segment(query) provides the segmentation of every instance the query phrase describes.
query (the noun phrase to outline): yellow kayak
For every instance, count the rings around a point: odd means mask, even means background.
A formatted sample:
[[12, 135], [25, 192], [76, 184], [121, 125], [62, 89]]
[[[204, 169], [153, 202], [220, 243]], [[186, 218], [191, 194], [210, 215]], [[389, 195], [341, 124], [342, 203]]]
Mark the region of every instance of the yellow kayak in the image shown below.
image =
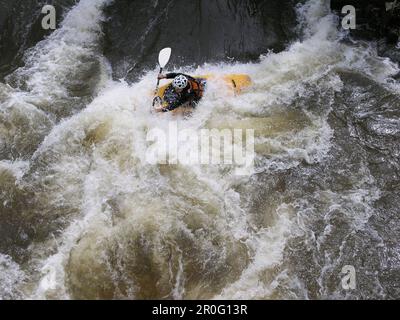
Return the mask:
[[[220, 76], [210, 74], [208, 75], [194, 76], [195, 79], [210, 81], [219, 81], [222, 79], [227, 85], [228, 90], [232, 90], [233, 94], [241, 94], [242, 90], [250, 86], [251, 86], [252, 82], [251, 78], [245, 74], [232, 74]], [[172, 80], [165, 85], [161, 86], [158, 90], [157, 95], [162, 98], [162, 103], [166, 108], [167, 104], [163, 99], [165, 91], [169, 87], [172, 82]], [[187, 112], [193, 110], [193, 107], [182, 106], [172, 111], [174, 113], [182, 113]]]

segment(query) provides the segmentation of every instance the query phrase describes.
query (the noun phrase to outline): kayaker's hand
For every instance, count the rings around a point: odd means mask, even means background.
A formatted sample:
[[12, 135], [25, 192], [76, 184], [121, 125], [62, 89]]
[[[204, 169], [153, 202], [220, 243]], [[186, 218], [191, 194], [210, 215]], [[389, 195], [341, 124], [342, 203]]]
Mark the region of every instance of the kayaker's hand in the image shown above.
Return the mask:
[[159, 74], [158, 77], [159, 80], [167, 78], [166, 77], [166, 76], [162, 74]]
[[158, 112], [163, 112], [164, 111], [164, 107], [162, 106], [158, 106], [160, 107], [156, 107], [154, 108], [155, 112], [160, 113]]

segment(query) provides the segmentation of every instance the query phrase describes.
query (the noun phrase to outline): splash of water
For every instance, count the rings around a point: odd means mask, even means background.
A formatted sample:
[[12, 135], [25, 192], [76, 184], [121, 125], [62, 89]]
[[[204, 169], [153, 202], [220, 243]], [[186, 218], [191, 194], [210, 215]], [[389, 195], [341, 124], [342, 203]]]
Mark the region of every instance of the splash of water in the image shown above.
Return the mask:
[[[309, 198], [293, 200], [290, 193], [263, 192], [257, 179], [277, 179], [281, 173], [300, 166], [323, 163], [330, 153], [334, 132], [327, 121], [335, 95], [343, 89], [343, 83], [337, 72], [344, 69], [362, 71], [378, 83], [387, 85], [387, 79], [399, 70], [391, 61], [376, 58], [372, 50], [343, 44], [327, 2], [310, 0], [297, 11], [304, 36], [282, 53], [263, 55], [258, 63], [205, 65], [194, 69], [189, 68], [182, 70], [195, 75], [207, 74], [248, 73], [255, 84], [241, 96], [229, 95], [221, 82], [210, 83], [205, 96], [192, 117], [188, 119], [176, 118], [168, 114], [156, 115], [148, 113], [156, 70], [148, 72], [137, 83], [113, 82], [105, 73], [90, 91], [97, 93], [84, 109], [58, 124], [50, 123], [53, 128], [33, 154], [28, 172], [23, 177], [26, 188], [35, 190], [38, 210], [43, 210], [49, 226], [45, 231], [45, 241], [31, 243], [32, 258], [23, 266], [29, 271], [38, 270], [29, 282], [18, 285], [29, 298], [263, 298], [307, 296], [303, 283], [291, 274], [285, 262], [285, 249], [290, 238], [307, 233], [305, 220], [320, 211], [311, 205]], [[12, 81], [29, 91], [30, 98], [46, 101], [48, 108], [40, 108], [50, 115], [58, 106], [57, 101], [63, 100], [71, 107], [71, 79], [79, 79], [82, 66], [94, 56], [102, 61], [97, 51], [98, 40], [101, 35], [102, 7], [107, 1], [82, 1], [67, 15], [62, 28], [32, 50], [27, 57], [27, 66], [16, 72]], [[256, 176], [237, 177], [232, 167], [216, 166], [151, 166], [146, 163], [146, 133], [153, 128], [167, 129], [170, 121], [177, 121], [180, 128], [250, 128], [256, 130]], [[324, 192], [313, 196], [324, 200], [319, 206], [334, 210], [335, 206], [352, 208], [349, 217], [356, 229], [362, 228], [371, 214], [370, 204], [380, 195], [371, 178], [357, 183], [350, 193]], [[22, 93], [18, 91], [9, 93], [13, 100]], [[364, 175], [371, 176], [366, 169]]]

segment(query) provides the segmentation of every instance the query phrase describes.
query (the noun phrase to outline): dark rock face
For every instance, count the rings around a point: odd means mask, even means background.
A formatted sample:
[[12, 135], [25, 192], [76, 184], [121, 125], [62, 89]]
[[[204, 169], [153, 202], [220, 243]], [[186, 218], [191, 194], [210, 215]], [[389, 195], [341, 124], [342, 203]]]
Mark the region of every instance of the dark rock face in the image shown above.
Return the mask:
[[41, 21], [44, 16], [41, 12], [44, 5], [52, 5], [56, 8], [57, 16], [57, 23], [61, 23], [63, 14], [68, 11], [71, 6], [75, 4], [75, 0], [44, 0], [32, 1], [20, 0], [12, 1], [0, 0], [0, 79], [11, 72], [22, 64], [21, 60], [25, 51], [34, 45], [52, 32], [52, 30], [44, 30], [41, 26]]
[[[254, 60], [269, 50], [280, 51], [296, 37], [294, 29], [296, 22], [295, 5], [302, 0], [195, 0], [191, 1], [177, 0], [153, 0], [149, 1], [129, 0], [119, 0], [114, 2], [105, 10], [108, 20], [104, 26], [105, 35], [104, 52], [112, 64], [115, 78], [125, 77], [128, 70], [133, 68], [128, 78], [135, 79], [144, 68], [153, 68], [159, 49], [165, 46], [173, 47], [174, 53], [170, 66], [177, 66], [210, 62], [235, 60], [244, 61]], [[21, 65], [24, 52], [52, 32], [41, 28], [42, 7], [47, 4], [55, 5], [57, 12], [57, 23], [61, 23], [63, 14], [77, 1], [71, 0], [46, 0], [30, 1], [20, 0], [12, 1], [0, 0], [0, 79]], [[385, 44], [380, 43], [379, 53], [400, 62], [399, 56], [393, 48], [397, 44], [400, 31], [400, 1], [373, 0], [332, 0], [331, 5], [333, 10], [341, 16], [341, 9], [346, 5], [354, 5], [357, 10], [357, 29], [350, 32], [354, 37], [368, 40], [385, 39]]]
[[232, 58], [236, 60], [245, 61], [256, 59], [270, 49], [277, 51], [283, 50], [294, 34], [293, 28], [296, 24], [296, 16], [293, 8], [298, 1], [264, 0], [195, 0], [191, 1], [179, 0], [162, 0], [142, 1], [120, 0], [115, 2], [105, 10], [109, 18], [104, 29], [106, 37], [104, 54], [112, 63], [115, 78], [125, 77], [129, 68], [133, 68], [129, 78], [135, 78], [143, 68], [153, 68], [160, 49], [167, 46], [172, 47], [174, 54], [171, 61], [171, 65], [181, 66], [194, 63], [199, 64], [206, 62], [227, 61]]
[[357, 39], [364, 39], [369, 41], [378, 40], [378, 52], [380, 56], [388, 57], [392, 60], [400, 63], [400, 54], [396, 46], [400, 39], [400, 0], [395, 0], [332, 0], [331, 4], [332, 10], [336, 12], [339, 16], [343, 16], [341, 13], [342, 8], [346, 5], [353, 5], [356, 9], [357, 26], [355, 30], [351, 30], [351, 35]]
[[332, 10], [336, 11], [340, 16], [344, 16], [341, 13], [342, 8], [347, 5], [351, 5], [356, 8], [357, 20], [357, 26], [355, 30], [351, 30], [352, 35], [358, 38], [363, 38], [369, 40], [379, 39], [384, 38], [388, 44], [397, 44], [400, 33], [399, 34], [400, 26], [400, 1], [390, 0], [332, 0], [331, 4]]

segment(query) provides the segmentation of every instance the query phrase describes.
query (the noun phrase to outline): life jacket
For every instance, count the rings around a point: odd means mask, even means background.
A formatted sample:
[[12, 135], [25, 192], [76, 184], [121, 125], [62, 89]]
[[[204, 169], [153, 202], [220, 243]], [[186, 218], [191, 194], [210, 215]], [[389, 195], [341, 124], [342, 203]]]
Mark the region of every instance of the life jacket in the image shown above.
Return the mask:
[[204, 90], [204, 85], [201, 81], [189, 79], [190, 87], [190, 89], [189, 90], [195, 93], [196, 97], [196, 100], [198, 100], [202, 98]]

